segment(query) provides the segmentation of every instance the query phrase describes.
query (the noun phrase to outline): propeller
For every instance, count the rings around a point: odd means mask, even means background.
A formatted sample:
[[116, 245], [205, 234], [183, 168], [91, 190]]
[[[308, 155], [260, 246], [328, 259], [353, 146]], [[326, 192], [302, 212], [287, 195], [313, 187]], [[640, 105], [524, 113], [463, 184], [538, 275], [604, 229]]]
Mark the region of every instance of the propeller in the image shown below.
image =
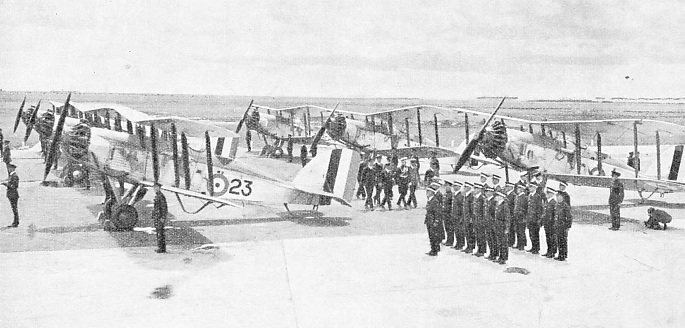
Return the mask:
[[485, 134], [485, 130], [496, 114], [501, 107], [506, 98], [505, 96], [485, 123], [481, 128], [478, 133], [477, 137], [470, 141], [462, 154], [459, 159], [454, 168], [454, 172], [458, 172], [463, 165], [468, 161], [478, 145], [483, 138]]
[[26, 126], [26, 130], [24, 138], [24, 144], [27, 141], [35, 125], [38, 111], [41, 103], [40, 99], [38, 103], [36, 106], [34, 111], [33, 111], [31, 116]]
[[70, 100], [71, 96], [70, 92], [61, 112], [59, 120], [55, 129], [53, 133], [53, 136], [48, 155], [46, 160], [46, 164], [44, 174], [44, 181], [46, 180], [49, 173], [55, 160], [55, 156], [66, 118]]
[[23, 113], [23, 109], [25, 105], [26, 100], [26, 96], [25, 96], [21, 104], [15, 120], [13, 131], [15, 134], [17, 129]]
[[235, 132], [237, 133], [240, 131], [245, 120], [246, 118], [247, 120], [248, 113], [253, 104], [254, 100], [252, 99], [248, 107], [244, 113], [244, 114], [239, 122]]
[[315, 148], [318, 144], [324, 133], [325, 132], [327, 123], [330, 121], [336, 110], [339, 105], [339, 101], [332, 111], [327, 120], [323, 121], [322, 127], [320, 129], [315, 136], [312, 143], [310, 147], [310, 149]]

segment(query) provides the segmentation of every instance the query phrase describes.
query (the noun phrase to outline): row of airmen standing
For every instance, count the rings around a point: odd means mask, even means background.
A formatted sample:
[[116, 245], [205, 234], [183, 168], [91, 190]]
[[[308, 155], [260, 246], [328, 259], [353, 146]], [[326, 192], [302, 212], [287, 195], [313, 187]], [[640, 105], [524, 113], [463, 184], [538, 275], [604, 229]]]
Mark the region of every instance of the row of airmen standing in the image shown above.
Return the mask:
[[[534, 254], [540, 254], [540, 230], [544, 227], [547, 246], [547, 251], [543, 256], [563, 261], [567, 258], [567, 239], [572, 220], [569, 195], [565, 190], [567, 183], [561, 182], [558, 190], [546, 186], [546, 177], [539, 172], [534, 175], [534, 181], [529, 181], [528, 172], [524, 172], [516, 184], [507, 182], [504, 187], [499, 185], [500, 176], [492, 175], [492, 186], [487, 183], [488, 175], [481, 172], [481, 183], [475, 183], [434, 179], [427, 189], [427, 211], [425, 221], [428, 231], [431, 249], [428, 255], [435, 256], [440, 250], [440, 243], [445, 239], [445, 245], [481, 257], [488, 253], [487, 259], [503, 264], [508, 260], [508, 247], [523, 251], [527, 243], [526, 229], [530, 237], [532, 246], [528, 251]], [[444, 194], [439, 190], [444, 186]]]

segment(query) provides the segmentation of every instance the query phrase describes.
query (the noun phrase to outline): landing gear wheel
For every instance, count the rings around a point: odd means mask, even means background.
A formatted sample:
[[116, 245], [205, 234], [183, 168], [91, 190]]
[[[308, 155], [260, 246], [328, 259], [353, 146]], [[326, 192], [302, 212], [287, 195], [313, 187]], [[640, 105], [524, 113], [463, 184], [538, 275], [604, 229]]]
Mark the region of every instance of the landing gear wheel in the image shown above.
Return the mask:
[[117, 206], [114, 210], [110, 220], [113, 223], [117, 230], [132, 230], [138, 222], [138, 214], [136, 209], [130, 205], [125, 204]]
[[63, 181], [64, 185], [71, 188], [74, 184], [78, 184], [83, 182], [87, 177], [87, 171], [86, 173], [87, 168], [83, 165], [77, 164], [72, 165], [68, 165], [64, 170], [61, 175], [63, 177]]
[[589, 173], [589, 175], [595, 176], [596, 175], [601, 176], [605, 176], [605, 173], [603, 169], [598, 169], [600, 168], [596, 167], [592, 169], [591, 169]]

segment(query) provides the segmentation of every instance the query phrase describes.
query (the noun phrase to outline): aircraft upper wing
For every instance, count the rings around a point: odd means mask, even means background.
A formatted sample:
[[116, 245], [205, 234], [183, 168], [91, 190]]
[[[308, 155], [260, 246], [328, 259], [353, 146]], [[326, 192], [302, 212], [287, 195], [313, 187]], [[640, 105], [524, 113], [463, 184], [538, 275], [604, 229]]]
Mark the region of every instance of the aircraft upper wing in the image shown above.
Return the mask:
[[156, 128], [167, 131], [171, 131], [171, 124], [175, 124], [178, 136], [183, 132], [188, 136], [203, 137], [206, 130], [213, 136], [232, 137], [237, 138], [240, 136], [233, 131], [226, 128], [218, 126], [208, 121], [204, 121], [192, 120], [180, 117], [149, 117], [148, 119], [139, 121], [136, 123], [144, 125], [149, 125], [154, 124]]
[[[151, 116], [141, 112], [119, 104], [109, 103], [86, 103], [70, 102], [70, 105], [82, 113], [97, 112], [113, 111], [119, 114], [125, 119], [135, 123], [150, 119]], [[64, 103], [54, 101], [50, 101], [51, 104], [56, 107], [62, 107]]]
[[[661, 180], [646, 178], [622, 177], [618, 180], [622, 181], [626, 190], [631, 190], [666, 193], [677, 192], [685, 192], [685, 183], [671, 180]], [[590, 186], [594, 187], [609, 188], [611, 185], [611, 177], [603, 176], [576, 175], [570, 174], [562, 174], [546, 173], [548, 177], [552, 178], [556, 180], [569, 182], [576, 185]]]

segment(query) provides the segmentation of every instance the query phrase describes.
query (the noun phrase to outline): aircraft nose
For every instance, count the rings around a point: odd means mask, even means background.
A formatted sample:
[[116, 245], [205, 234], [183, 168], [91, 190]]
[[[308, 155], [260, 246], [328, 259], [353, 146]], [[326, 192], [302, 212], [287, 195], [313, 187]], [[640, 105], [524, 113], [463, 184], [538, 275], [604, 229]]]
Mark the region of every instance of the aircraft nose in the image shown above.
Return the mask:
[[505, 124], [499, 121], [495, 121], [490, 128], [485, 131], [485, 134], [479, 146], [482, 153], [487, 157], [492, 159], [496, 158], [505, 150], [508, 137]]

